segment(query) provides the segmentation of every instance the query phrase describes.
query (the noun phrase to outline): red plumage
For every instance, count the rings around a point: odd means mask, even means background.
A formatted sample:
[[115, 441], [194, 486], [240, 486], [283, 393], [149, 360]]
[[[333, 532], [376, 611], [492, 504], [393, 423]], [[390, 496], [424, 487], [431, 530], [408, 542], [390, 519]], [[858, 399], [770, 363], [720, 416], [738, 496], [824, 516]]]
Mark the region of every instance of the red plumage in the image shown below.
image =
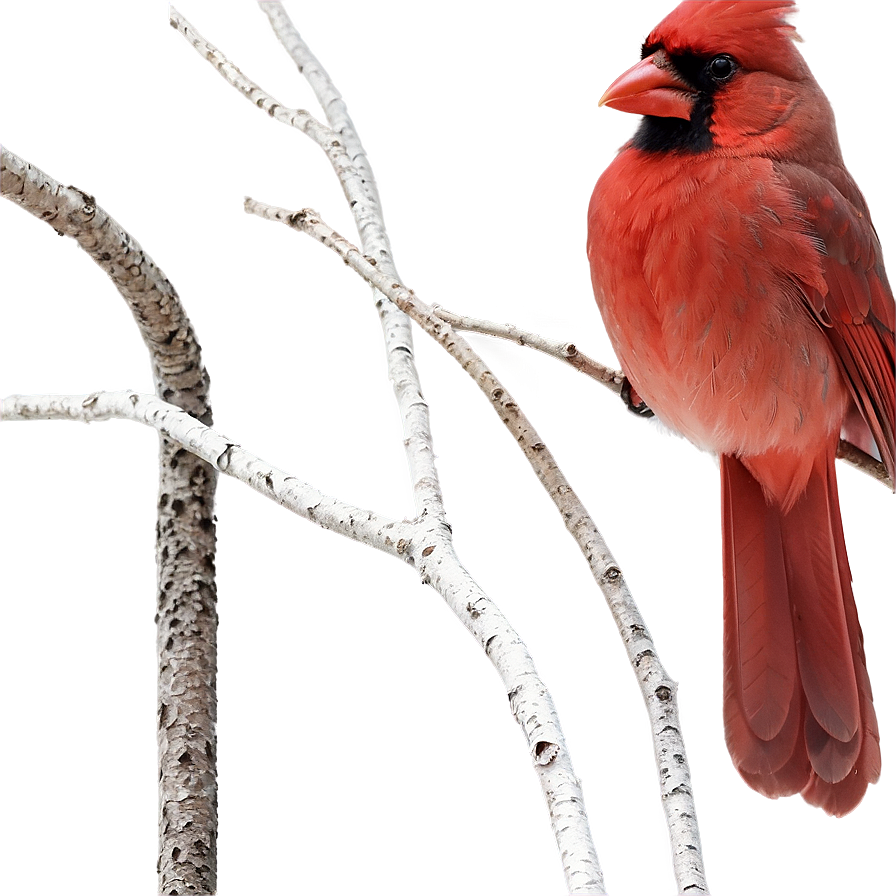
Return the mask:
[[750, 785], [771, 798], [794, 793], [838, 816], [853, 809], [880, 772], [879, 740], [839, 511], [834, 459], [841, 430], [862, 447], [875, 447], [894, 478], [896, 391], [894, 337], [896, 314], [878, 239], [861, 193], [843, 165], [831, 108], [794, 44], [795, 30], [785, 20], [793, 2], [683, 2], [649, 35], [641, 62], [616, 80], [600, 102], [644, 115], [639, 130], [597, 182], [588, 214], [588, 246], [595, 296], [623, 370], [637, 394], [662, 420], [699, 446], [720, 455], [724, 568], [724, 714], [728, 747], [735, 765]]

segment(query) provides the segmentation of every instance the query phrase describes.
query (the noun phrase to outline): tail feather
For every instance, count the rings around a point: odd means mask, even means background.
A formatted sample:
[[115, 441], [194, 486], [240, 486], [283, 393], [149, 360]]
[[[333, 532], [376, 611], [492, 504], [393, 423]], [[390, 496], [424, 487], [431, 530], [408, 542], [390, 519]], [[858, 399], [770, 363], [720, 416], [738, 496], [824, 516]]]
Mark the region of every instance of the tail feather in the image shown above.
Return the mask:
[[805, 789], [811, 781], [814, 774], [801, 740], [795, 743], [793, 752], [789, 759], [777, 770], [769, 774], [752, 773], [738, 766], [741, 776], [751, 787], [766, 797], [775, 798], [802, 793], [805, 797]]
[[723, 461], [723, 500], [726, 578], [736, 599], [726, 602], [726, 647], [732, 662], [731, 669], [738, 683], [740, 706], [751, 729], [757, 738], [767, 742], [777, 737], [791, 715], [792, 696], [797, 678], [797, 666], [793, 631], [789, 608], [779, 597], [786, 584], [786, 571], [779, 514], [768, 506], [759, 484], [739, 461], [726, 457]]
[[822, 727], [811, 712], [806, 716], [804, 728], [806, 749], [813, 769], [825, 780], [831, 783], [839, 783], [853, 771], [859, 756], [864, 736], [858, 730], [849, 741], [844, 742], [833, 736]]
[[[799, 792], [807, 782], [810, 769], [807, 761], [802, 779], [795, 779], [793, 769], [784, 772], [796, 752], [806, 756], [802, 722], [801, 697], [795, 693], [790, 711], [779, 733], [768, 740], [760, 739], [750, 727], [743, 711], [738, 681], [727, 677], [725, 689], [725, 706], [724, 719], [728, 749], [736, 766], [743, 775], [752, 775], [761, 778], [773, 778], [780, 775], [790, 789], [765, 795], [782, 796]], [[726, 651], [726, 667], [728, 658]]]
[[859, 683], [863, 691], [862, 730], [855, 736], [861, 739], [861, 747], [853, 767], [842, 780], [832, 782], [813, 769], [808, 782], [802, 792], [803, 798], [810, 804], [821, 808], [829, 814], [842, 817], [856, 807], [863, 797], [868, 785], [878, 781], [881, 769], [881, 759], [877, 721], [871, 700], [871, 691], [866, 674], [864, 687]]
[[[879, 779], [881, 768], [880, 739], [878, 725], [872, 702], [872, 692], [866, 665], [862, 633], [854, 600], [848, 600], [843, 604], [849, 633], [860, 703], [861, 725], [861, 747], [853, 769], [841, 780], [834, 783], [814, 772], [802, 794], [806, 801], [823, 809], [831, 815], [840, 816], [847, 814], [861, 801], [869, 783], [874, 783]], [[839, 512], [833, 516], [833, 532], [842, 591], [851, 596], [851, 578]], [[831, 476], [830, 485], [832, 506], [839, 507], [836, 479]]]
[[726, 740], [735, 765], [750, 787], [772, 798], [801, 792], [807, 801], [839, 816], [856, 807], [869, 783], [876, 781], [880, 770], [879, 738], [840, 518], [832, 451], [816, 460], [803, 493], [785, 510], [769, 497], [754, 474], [762, 475], [762, 458], [750, 458], [750, 470], [735, 457], [721, 456], [725, 613], [724, 623], [725, 713]]
[[844, 583], [840, 576], [834, 529], [839, 529], [842, 542], [839, 508], [835, 489], [832, 503], [833, 457], [822, 455], [814, 466], [805, 490], [783, 519], [782, 530], [791, 608], [793, 613], [801, 682], [813, 715], [825, 732], [841, 742], [850, 742], [858, 731], [860, 718], [859, 697], [844, 603], [853, 601], [850, 582]]

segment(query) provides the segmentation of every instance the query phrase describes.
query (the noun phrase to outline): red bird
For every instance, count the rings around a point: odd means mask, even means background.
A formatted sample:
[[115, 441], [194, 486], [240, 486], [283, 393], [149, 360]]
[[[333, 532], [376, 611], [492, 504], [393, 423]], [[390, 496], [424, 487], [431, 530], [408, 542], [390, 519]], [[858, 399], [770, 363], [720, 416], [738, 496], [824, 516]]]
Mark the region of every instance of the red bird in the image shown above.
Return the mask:
[[835, 472], [835, 454], [841, 430], [856, 444], [876, 449], [894, 478], [896, 391], [894, 371], [894, 300], [883, 266], [882, 251], [863, 196], [844, 166], [830, 106], [795, 45], [798, 36], [786, 20], [793, 2], [683, 2], [646, 38], [640, 62], [612, 83], [599, 104], [643, 115], [639, 128], [598, 181], [588, 211], [588, 252], [596, 301], [632, 392], [635, 409], [647, 408], [698, 446], [719, 455], [721, 468], [724, 590], [724, 711], [726, 739], [734, 764], [750, 786], [772, 798], [799, 793], [809, 802], [838, 817], [854, 809], [880, 773], [879, 737], [842, 528]]

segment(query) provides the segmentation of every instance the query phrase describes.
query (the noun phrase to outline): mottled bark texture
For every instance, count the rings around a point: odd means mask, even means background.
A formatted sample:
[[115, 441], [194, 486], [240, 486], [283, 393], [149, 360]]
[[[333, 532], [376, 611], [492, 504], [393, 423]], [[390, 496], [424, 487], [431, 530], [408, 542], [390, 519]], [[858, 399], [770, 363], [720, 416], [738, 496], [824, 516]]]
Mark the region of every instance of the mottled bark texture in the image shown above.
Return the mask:
[[[215, 528], [213, 509], [216, 473], [213, 467], [163, 437], [160, 441], [160, 489], [157, 522], [159, 702], [158, 734], [160, 787], [159, 848], [159, 892], [165, 894], [214, 893], [216, 888], [217, 788], [216, 765], [216, 649]], [[176, 398], [171, 403], [184, 407]]]
[[[159, 892], [164, 894], [213, 893], [216, 887], [217, 790], [216, 781], [216, 593], [214, 575], [215, 530], [214, 511], [215, 469], [162, 437], [160, 447], [160, 481], [157, 531], [159, 695], [159, 781], [160, 795]], [[131, 310], [149, 351], [157, 395], [210, 425], [209, 379], [200, 359], [200, 348], [174, 288], [137, 242], [87, 194], [75, 188], [59, 184], [39, 169], [4, 149], [2, 153], [2, 194], [52, 226], [58, 233], [73, 237], [113, 281]]]
[[74, 187], [61, 185], [36, 167], [3, 148], [2, 155], [2, 194], [51, 226], [59, 233], [72, 237], [111, 278], [130, 308], [150, 353], [157, 395], [164, 400], [175, 404], [207, 423], [209, 382], [200, 359], [200, 348], [174, 288], [133, 237], [97, 204], [93, 197]]

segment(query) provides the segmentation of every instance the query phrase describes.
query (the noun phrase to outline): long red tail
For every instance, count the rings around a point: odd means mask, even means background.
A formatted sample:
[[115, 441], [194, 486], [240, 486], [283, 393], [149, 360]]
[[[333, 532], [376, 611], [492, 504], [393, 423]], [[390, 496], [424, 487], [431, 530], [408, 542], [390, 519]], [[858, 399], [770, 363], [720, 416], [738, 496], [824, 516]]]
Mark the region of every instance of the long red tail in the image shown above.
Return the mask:
[[877, 781], [880, 771], [879, 736], [843, 535], [832, 452], [819, 457], [813, 467], [805, 490], [787, 512], [767, 500], [759, 483], [738, 458], [721, 456], [724, 581], [724, 711], [727, 745], [735, 766], [750, 786], [771, 798], [798, 793], [833, 816], [843, 816], [858, 805], [869, 783]]

